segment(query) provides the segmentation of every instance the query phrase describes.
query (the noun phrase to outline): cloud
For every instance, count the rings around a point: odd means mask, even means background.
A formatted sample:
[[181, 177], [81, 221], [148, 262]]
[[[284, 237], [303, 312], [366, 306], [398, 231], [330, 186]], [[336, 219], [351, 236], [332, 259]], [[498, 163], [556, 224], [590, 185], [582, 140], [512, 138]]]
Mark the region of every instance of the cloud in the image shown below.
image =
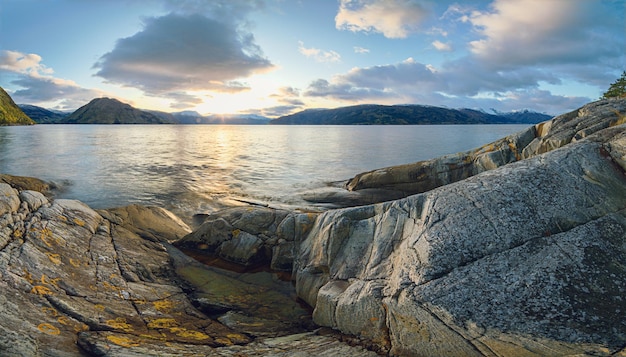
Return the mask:
[[18, 103], [36, 104], [55, 102], [56, 108], [61, 110], [74, 109], [83, 105], [90, 100], [96, 97], [106, 96], [106, 92], [80, 87], [75, 81], [52, 77], [54, 71], [43, 64], [41, 56], [34, 54], [27, 54], [16, 51], [0, 51], [0, 74], [14, 78], [9, 82], [21, 88], [13, 91], [10, 96]]
[[48, 75], [52, 74], [53, 70], [47, 67], [41, 63], [42, 57], [36, 54], [26, 54], [15, 51], [4, 50], [0, 52], [0, 70], [31, 75], [35, 76]]
[[344, 74], [334, 76], [331, 80], [319, 79], [312, 81], [304, 92], [304, 96], [321, 97], [349, 102], [358, 102], [362, 103], [375, 102], [390, 104], [405, 103], [418, 103], [453, 107], [494, 108], [501, 110], [511, 110], [526, 107], [530, 109], [552, 113], [559, 113], [565, 110], [570, 110], [587, 102], [591, 98], [558, 96], [539, 89], [539, 81], [559, 85], [560, 79], [550, 73], [531, 67], [523, 67], [504, 72], [493, 71], [474, 59], [466, 57], [437, 68], [429, 64], [422, 64], [410, 58], [400, 63], [362, 68], [355, 68]]
[[376, 66], [364, 68], [355, 68], [343, 75], [334, 76], [331, 81], [320, 79], [313, 81], [306, 90], [304, 94], [308, 96], [319, 97], [328, 97], [341, 100], [381, 100], [407, 97], [407, 93], [414, 92], [418, 87], [422, 90], [436, 90], [441, 89], [436, 81], [436, 76], [428, 67], [410, 58], [398, 64]]
[[271, 62], [264, 57], [252, 34], [237, 28], [236, 24], [223, 22], [201, 15], [183, 15], [171, 13], [165, 16], [146, 19], [143, 30], [129, 37], [118, 40], [113, 50], [102, 56], [93, 67], [99, 70], [96, 74], [109, 82], [143, 90], [147, 94], [158, 96], [172, 92], [208, 90], [222, 92], [236, 92], [249, 89], [236, 80], [256, 74], [266, 72], [274, 68]]
[[430, 12], [427, 5], [423, 1], [411, 0], [340, 0], [340, 7], [335, 19], [336, 28], [342, 30], [349, 30], [355, 32], [361, 31], [382, 33], [386, 38], [405, 38], [411, 33], [416, 31]]
[[324, 63], [335, 62], [340, 62], [341, 58], [340, 54], [334, 51], [325, 51], [320, 49], [314, 48], [308, 48], [304, 47], [303, 41], [299, 41], [299, 52], [307, 57], [312, 58], [316, 61]]
[[369, 53], [370, 51], [369, 49], [361, 47], [356, 46], [353, 48], [355, 53], [364, 54]]
[[298, 89], [291, 87], [280, 87], [277, 93], [272, 94], [268, 97], [275, 98], [279, 103], [286, 104], [292, 107], [299, 107], [304, 106], [305, 103], [300, 99], [300, 92]]
[[452, 47], [448, 41], [448, 43], [444, 43], [438, 40], [436, 40], [432, 42], [433, 47], [439, 51], [449, 52], [453, 50]]
[[623, 4], [582, 0], [495, 0], [488, 11], [474, 11], [466, 17], [481, 38], [469, 43], [471, 53], [496, 69], [527, 65], [575, 63], [583, 64], [623, 57], [624, 42], [623, 19]]

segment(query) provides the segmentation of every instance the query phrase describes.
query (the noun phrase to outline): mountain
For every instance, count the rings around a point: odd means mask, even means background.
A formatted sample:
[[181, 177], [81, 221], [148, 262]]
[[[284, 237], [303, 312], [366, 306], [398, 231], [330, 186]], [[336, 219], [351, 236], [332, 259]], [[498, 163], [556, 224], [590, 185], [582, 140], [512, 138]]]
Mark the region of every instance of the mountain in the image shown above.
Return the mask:
[[61, 111], [55, 111], [32, 105], [24, 104], [18, 104], [22, 111], [37, 123], [46, 124], [56, 123], [60, 121], [69, 115], [69, 113], [59, 112]]
[[192, 111], [186, 111], [171, 114], [175, 117], [175, 122], [179, 124], [217, 124], [240, 125], [262, 125], [270, 123], [270, 119], [262, 116], [251, 114], [216, 114], [205, 116], [203, 116], [196, 112]]
[[491, 114], [471, 109], [451, 109], [433, 106], [413, 105], [354, 105], [356, 106], [343, 107], [332, 109], [312, 109], [274, 119], [269, 124], [297, 124], [314, 125], [318, 124], [331, 125], [369, 125], [446, 124], [534, 124], [552, 118], [544, 114], [530, 115], [530, 112], [525, 115], [506, 114], [502, 115]]
[[8, 93], [0, 86], [0, 125], [31, 125], [36, 123], [18, 107]]
[[152, 113], [137, 109], [127, 104], [121, 102], [115, 99], [107, 98], [98, 98], [81, 107], [58, 123], [69, 124], [161, 124], [169, 122]]
[[498, 115], [502, 116], [509, 119], [522, 123], [535, 123], [544, 121], [552, 119], [552, 116], [542, 113], [540, 113], [528, 110], [521, 110], [523, 111], [518, 111], [506, 113], [498, 113]]

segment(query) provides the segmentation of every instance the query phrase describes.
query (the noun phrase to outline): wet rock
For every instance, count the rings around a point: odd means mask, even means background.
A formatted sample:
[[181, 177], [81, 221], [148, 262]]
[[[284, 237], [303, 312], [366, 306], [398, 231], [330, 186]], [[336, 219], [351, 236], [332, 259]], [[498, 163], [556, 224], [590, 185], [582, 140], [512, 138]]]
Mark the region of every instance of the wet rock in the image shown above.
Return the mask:
[[[623, 318], [626, 307], [626, 269], [622, 263], [626, 257], [626, 176], [623, 164], [626, 153], [626, 124], [607, 127], [557, 149], [478, 174], [464, 180], [392, 202], [330, 211], [321, 214], [306, 239], [299, 244], [294, 268], [297, 294], [314, 308], [313, 318], [317, 324], [374, 341], [393, 355], [559, 355], [588, 354], [607, 355], [621, 351], [626, 343], [626, 322]], [[577, 130], [585, 132], [583, 120], [577, 124]], [[585, 116], [596, 117], [592, 110]]]
[[173, 244], [179, 247], [193, 250], [199, 253], [214, 254], [228, 261], [246, 266], [259, 265], [265, 265], [280, 271], [291, 271], [293, 258], [294, 241], [302, 239], [307, 233], [317, 216], [317, 213], [300, 213], [265, 207], [253, 206], [229, 208], [209, 215], [198, 229], [187, 235]]
[[39, 179], [30, 177], [8, 175], [6, 174], [0, 174], [0, 183], [5, 183], [19, 190], [28, 190], [37, 191], [45, 194], [49, 192], [50, 188], [51, 188], [49, 184]]

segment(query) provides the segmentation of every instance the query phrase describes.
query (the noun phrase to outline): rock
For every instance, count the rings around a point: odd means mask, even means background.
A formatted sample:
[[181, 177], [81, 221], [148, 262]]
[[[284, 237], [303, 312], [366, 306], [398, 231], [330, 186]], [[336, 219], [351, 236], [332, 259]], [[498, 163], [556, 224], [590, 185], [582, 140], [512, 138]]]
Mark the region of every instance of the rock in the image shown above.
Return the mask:
[[[397, 192], [401, 192], [403, 197], [423, 192], [468, 178], [479, 173], [556, 149], [606, 128], [616, 125], [619, 121], [619, 113], [626, 111], [626, 99], [614, 98], [591, 103], [576, 111], [558, 116], [549, 121], [535, 125], [527, 129], [476, 149], [420, 162], [383, 168], [359, 174], [345, 183], [348, 191], [379, 190], [375, 196], [364, 191], [362, 199], [351, 196], [352, 201], [363, 203], [376, 203], [399, 198]], [[324, 202], [336, 202], [345, 206], [343, 196], [336, 193], [337, 199], [330, 195]]]
[[268, 260], [267, 259], [262, 248], [263, 244], [263, 240], [259, 239], [258, 237], [244, 231], [236, 231], [233, 234], [232, 238], [223, 242], [219, 247], [217, 251], [217, 255], [229, 261], [241, 264], [247, 266], [259, 263], [260, 262]]
[[30, 177], [7, 175], [8, 174], [0, 174], [0, 182], [8, 184], [17, 189], [22, 190], [31, 190], [40, 192], [46, 194], [50, 189], [50, 185], [43, 181], [39, 179]]
[[[626, 268], [622, 263], [626, 257], [626, 179], [624, 163], [626, 156], [626, 125], [595, 125], [611, 121], [598, 117], [611, 112], [605, 105], [614, 104], [623, 109], [624, 102], [608, 101], [578, 112], [592, 121], [580, 120], [575, 129], [588, 134], [559, 148], [480, 173], [469, 178], [396, 201], [329, 211], [320, 215], [311, 231], [299, 245], [294, 266], [297, 295], [314, 308], [313, 318], [317, 324], [373, 341], [393, 355], [560, 355], [589, 354], [606, 355], [621, 352], [626, 344], [626, 299]], [[549, 129], [540, 127], [539, 132], [552, 132], [556, 123]], [[601, 129], [584, 129], [587, 124]]]
[[20, 206], [20, 200], [18, 195], [18, 191], [13, 188], [9, 185], [5, 183], [0, 183], [0, 215], [8, 214], [17, 212]]
[[138, 235], [144, 238], [157, 241], [160, 239], [170, 242], [180, 239], [192, 231], [180, 218], [170, 212], [160, 207], [152, 206], [129, 205], [128, 206], [99, 211], [99, 213], [109, 220], [118, 224]]
[[216, 255], [228, 261], [245, 266], [261, 265], [270, 266], [275, 270], [291, 271], [293, 258], [293, 244], [288, 244], [306, 235], [317, 215], [316, 213], [299, 213], [266, 207], [256, 206], [245, 206], [225, 209], [208, 216], [199, 228], [174, 243], [178, 247], [192, 250], [199, 254]]
[[[290, 282], [280, 282], [257, 275], [239, 275], [207, 267], [186, 256], [167, 242], [188, 234], [188, 227], [168, 211], [154, 207], [132, 206], [96, 211], [78, 201], [63, 199], [49, 200], [39, 192], [14, 187], [0, 182], [0, 319], [0, 356], [143, 356], [147, 355], [178, 356], [191, 354], [234, 356], [240, 352], [237, 346], [252, 343], [250, 324], [262, 323], [268, 329], [254, 333], [259, 336], [254, 346], [264, 349], [266, 355], [290, 354], [294, 350], [282, 343], [264, 345], [263, 338], [291, 335], [313, 330], [309, 312], [297, 304]], [[206, 315], [198, 301], [212, 298], [224, 302], [225, 309], [213, 318]], [[329, 351], [363, 351], [339, 341], [335, 338], [323, 337]], [[317, 348], [320, 336], [307, 335], [295, 339], [312, 349]], [[217, 319], [224, 314], [238, 318], [225, 319], [233, 328], [220, 323]], [[255, 347], [242, 347], [241, 351], [254, 351]], [[263, 286], [256, 284], [260, 279], [268, 280]]]

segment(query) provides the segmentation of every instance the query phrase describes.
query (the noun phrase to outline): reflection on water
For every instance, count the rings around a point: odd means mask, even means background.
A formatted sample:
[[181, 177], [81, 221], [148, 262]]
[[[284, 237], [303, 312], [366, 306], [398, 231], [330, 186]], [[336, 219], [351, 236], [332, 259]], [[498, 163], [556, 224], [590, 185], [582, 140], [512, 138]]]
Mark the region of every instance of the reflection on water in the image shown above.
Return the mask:
[[96, 209], [136, 203], [163, 206], [186, 218], [198, 212], [210, 212], [231, 203], [233, 198], [266, 202], [294, 207], [311, 207], [299, 196], [303, 191], [325, 186], [329, 182], [347, 179], [362, 171], [393, 165], [417, 161], [473, 148], [522, 129], [526, 125], [420, 126], [258, 126], [180, 125], [38, 125], [17, 127], [0, 127], [0, 172], [17, 175], [32, 176], [62, 184], [69, 183], [61, 193], [62, 197], [80, 199]]

